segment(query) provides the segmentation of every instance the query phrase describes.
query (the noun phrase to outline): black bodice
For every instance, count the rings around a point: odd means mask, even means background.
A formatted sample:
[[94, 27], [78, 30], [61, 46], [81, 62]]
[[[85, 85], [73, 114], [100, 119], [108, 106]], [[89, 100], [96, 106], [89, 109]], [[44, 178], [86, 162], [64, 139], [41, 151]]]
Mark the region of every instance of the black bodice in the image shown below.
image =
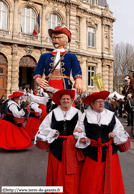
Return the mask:
[[[73, 132], [78, 120], [78, 114], [77, 112], [71, 120], [67, 120], [57, 121], [55, 117], [54, 112], [52, 112], [52, 117], [51, 128], [54, 129], [58, 130], [60, 134], [60, 135], [65, 136], [73, 135]], [[64, 140], [64, 138], [59, 138], [54, 141], [54, 142], [50, 144], [50, 149], [53, 155], [60, 161], [62, 160], [62, 144]]]
[[75, 127], [78, 120], [78, 112], [71, 120], [67, 120], [57, 121], [55, 118], [54, 112], [52, 113], [52, 117], [51, 128], [54, 129], [55, 129], [59, 131], [60, 135], [65, 136], [72, 135]]
[[[21, 127], [23, 125], [21, 123], [17, 124], [14, 122], [13, 118], [15, 118], [12, 114], [12, 112], [9, 110], [9, 108], [11, 104], [10, 104], [8, 108], [8, 112], [11, 113], [11, 114], [10, 114], [7, 113], [2, 119], [12, 123], [16, 125]], [[16, 105], [18, 110], [20, 111], [22, 109], [20, 108]], [[13, 102], [13, 104], [14, 104], [14, 103]]]
[[[108, 124], [110, 125], [100, 125], [100, 126], [97, 124], [89, 123], [88, 124], [87, 119], [85, 115], [84, 123], [86, 136], [90, 139], [93, 139], [97, 141], [99, 137], [100, 139], [101, 137], [101, 142], [104, 143], [108, 142], [110, 139], [108, 138], [108, 134], [113, 131], [114, 127], [116, 123], [115, 118], [115, 116], [114, 115], [110, 123]], [[94, 147], [89, 145], [87, 148], [83, 149], [83, 152], [89, 157], [96, 161], [98, 161], [98, 147]], [[103, 146], [102, 149], [102, 161], [105, 161], [106, 157], [106, 146]], [[117, 152], [117, 145], [116, 147], [114, 143], [112, 144], [113, 150], [113, 154]]]

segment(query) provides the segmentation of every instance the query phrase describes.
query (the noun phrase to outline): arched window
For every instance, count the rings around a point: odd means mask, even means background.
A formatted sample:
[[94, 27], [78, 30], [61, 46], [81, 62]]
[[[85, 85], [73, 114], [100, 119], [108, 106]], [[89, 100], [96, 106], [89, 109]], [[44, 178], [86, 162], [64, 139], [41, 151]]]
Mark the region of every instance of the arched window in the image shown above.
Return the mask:
[[4, 2], [0, 1], [0, 29], [6, 30], [7, 28], [7, 16], [8, 10], [6, 4]]
[[61, 21], [59, 17], [55, 14], [50, 14], [48, 20], [48, 29], [51, 29], [49, 28], [53, 29], [57, 26], [60, 26], [61, 25]]
[[32, 34], [34, 29], [36, 18], [36, 16], [34, 10], [30, 8], [23, 8], [21, 15], [21, 32], [26, 33]]

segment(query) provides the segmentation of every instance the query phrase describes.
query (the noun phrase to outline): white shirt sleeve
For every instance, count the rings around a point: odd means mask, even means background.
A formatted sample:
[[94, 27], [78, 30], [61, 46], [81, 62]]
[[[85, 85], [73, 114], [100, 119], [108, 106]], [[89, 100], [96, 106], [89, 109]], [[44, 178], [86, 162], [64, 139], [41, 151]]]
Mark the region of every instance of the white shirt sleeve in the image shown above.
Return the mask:
[[21, 109], [20, 112], [15, 104], [11, 104], [9, 107], [9, 109], [12, 113], [14, 117], [19, 118], [25, 115], [25, 112], [22, 110]]
[[52, 112], [50, 112], [45, 118], [41, 124], [37, 133], [35, 137], [35, 142], [33, 143], [37, 144], [36, 143], [37, 138], [39, 138], [43, 141], [47, 141], [48, 143], [52, 143], [54, 140], [58, 138], [58, 136], [54, 137], [55, 134], [57, 130], [55, 129], [53, 129], [50, 127], [51, 125]]
[[44, 97], [36, 96], [32, 94], [28, 94], [30, 93], [27, 94], [30, 96], [32, 102], [34, 102], [46, 105], [48, 101], [49, 97]]
[[39, 112], [41, 114], [42, 113], [42, 109], [40, 109], [38, 104], [36, 103], [31, 103], [31, 107], [35, 112]]
[[112, 132], [116, 133], [115, 134], [115, 137], [113, 139], [115, 144], [118, 144], [126, 142], [129, 136], [129, 134], [125, 131], [123, 126], [119, 120], [119, 119], [115, 117], [116, 119], [116, 123], [114, 128]]
[[[81, 133], [75, 132], [73, 133], [74, 137], [77, 141], [75, 145], [75, 147], [83, 149], [81, 148], [86, 148], [89, 144], [90, 146], [90, 139], [86, 137], [84, 124], [85, 114], [84, 112], [79, 119], [75, 128], [77, 128], [77, 127], [81, 129], [83, 131]], [[81, 137], [82, 138], [86, 138], [88, 140], [87, 143], [84, 143], [80, 142]]]

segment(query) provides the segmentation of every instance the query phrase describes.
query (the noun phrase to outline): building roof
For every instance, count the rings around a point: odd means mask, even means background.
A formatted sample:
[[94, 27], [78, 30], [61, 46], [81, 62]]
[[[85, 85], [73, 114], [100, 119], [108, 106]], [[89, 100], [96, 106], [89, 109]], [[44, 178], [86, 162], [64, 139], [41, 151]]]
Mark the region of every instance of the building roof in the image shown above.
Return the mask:
[[98, 5], [101, 6], [105, 7], [107, 4], [107, 0], [98, 0]]

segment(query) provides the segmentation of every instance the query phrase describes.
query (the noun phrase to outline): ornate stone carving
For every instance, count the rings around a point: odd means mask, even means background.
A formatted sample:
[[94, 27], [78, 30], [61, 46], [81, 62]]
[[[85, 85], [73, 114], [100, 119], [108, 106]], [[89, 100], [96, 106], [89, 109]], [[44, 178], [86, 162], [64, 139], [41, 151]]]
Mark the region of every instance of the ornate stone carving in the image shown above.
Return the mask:
[[94, 62], [94, 63], [98, 62], [97, 58], [95, 56], [91, 56], [91, 55], [87, 57], [87, 63]]
[[112, 20], [111, 20], [107, 18], [103, 18], [102, 23], [103, 21], [103, 25], [112, 27], [113, 23], [112, 25]]
[[46, 9], [47, 5], [48, 4], [43, 4], [42, 6], [44, 10]]
[[32, 46], [26, 46], [28, 47], [24, 47], [24, 51], [25, 50], [27, 55], [31, 55], [32, 51], [33, 53], [34, 47]]
[[[3, 63], [7, 64], [7, 60], [3, 54], [0, 54], [0, 63]], [[0, 45], [1, 45], [1, 44], [0, 43]]]
[[32, 34], [28, 34], [21, 32], [19, 32], [18, 35], [18, 37], [21, 37], [29, 39], [37, 40], [38, 39], [38, 35], [36, 36], [30, 35]]
[[28, 0], [27, 4], [28, 8], [29, 6], [33, 6], [35, 4], [30, 0]]
[[28, 56], [24, 56], [24, 57], [20, 59], [19, 65], [22, 66], [30, 66], [35, 67], [36, 66], [36, 62], [33, 58]]
[[78, 60], [81, 66], [83, 64], [83, 60], [82, 56], [77, 55]]
[[94, 28], [97, 28], [98, 24], [98, 22], [94, 16], [90, 16], [90, 17], [86, 19], [87, 26], [90, 26]]
[[[104, 10], [104, 11], [102, 11], [102, 14], [103, 16], [110, 17], [113, 20], [115, 21], [115, 18], [112, 17], [112, 12], [109, 10], [109, 5], [107, 4]], [[112, 18], [111, 17], [112, 17]]]
[[44, 48], [43, 48], [40, 50], [41, 54], [46, 53], [46, 49]]
[[60, 11], [57, 6], [55, 6], [51, 9], [54, 11], [60, 12]]
[[107, 66], [111, 67], [113, 63], [113, 61], [111, 60], [104, 59], [103, 58], [102, 63], [103, 68], [105, 66], [106, 67]]
[[45, 41], [48, 43], [52, 43], [52, 39], [50, 37], [46, 37]]
[[0, 33], [1, 34], [4, 36], [11, 34], [10, 33], [10, 31], [6, 30], [2, 30], [1, 28]]
[[18, 45], [17, 44], [13, 44], [12, 46], [11, 44], [11, 54], [13, 55], [17, 55], [18, 51]]

